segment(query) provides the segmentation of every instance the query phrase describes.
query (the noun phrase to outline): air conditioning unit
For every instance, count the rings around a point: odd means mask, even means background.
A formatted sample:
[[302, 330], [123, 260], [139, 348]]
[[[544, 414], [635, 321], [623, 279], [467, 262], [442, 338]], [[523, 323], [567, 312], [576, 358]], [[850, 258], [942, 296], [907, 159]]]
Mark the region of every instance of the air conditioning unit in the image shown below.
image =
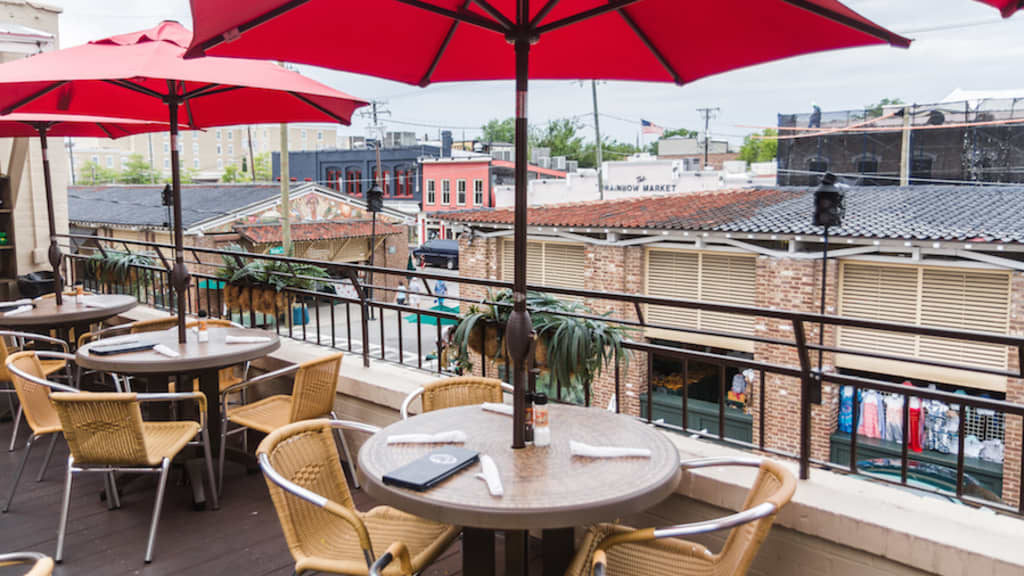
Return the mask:
[[570, 173], [576, 173], [578, 170], [578, 161], [568, 160], [570, 161], [566, 161], [565, 170]]
[[550, 169], [551, 167], [551, 157], [541, 157], [537, 163], [541, 168]]
[[566, 157], [563, 156], [551, 157], [551, 168], [558, 170], [565, 170], [566, 166]]

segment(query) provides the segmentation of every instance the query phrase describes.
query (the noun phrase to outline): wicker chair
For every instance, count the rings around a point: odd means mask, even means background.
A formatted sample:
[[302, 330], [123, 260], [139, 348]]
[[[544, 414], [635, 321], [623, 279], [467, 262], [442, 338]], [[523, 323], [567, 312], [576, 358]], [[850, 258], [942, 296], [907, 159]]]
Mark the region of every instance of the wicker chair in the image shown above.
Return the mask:
[[[57, 439], [62, 432], [61, 423], [50, 401], [51, 390], [61, 390], [78, 391], [73, 388], [46, 380], [46, 370], [42, 362], [56, 359], [63, 362], [74, 358], [67, 353], [23, 351], [12, 354], [6, 358], [5, 370], [9, 375], [20, 401], [19, 416], [23, 414], [32, 432], [26, 444], [25, 452], [10, 488], [8, 497], [2, 509], [3, 514], [8, 512], [21, 477], [25, 469], [35, 441], [44, 436], [51, 437], [44, 462], [36, 478], [37, 482], [42, 480], [49, 463]], [[47, 359], [41, 361], [40, 356]]]
[[[343, 354], [338, 352], [318, 359], [272, 371], [225, 389], [221, 391], [221, 402], [224, 406], [218, 467], [219, 489], [222, 488], [226, 437], [251, 429], [268, 434], [287, 424], [309, 419], [335, 416], [333, 408], [337, 385], [337, 379]], [[236, 392], [241, 392], [255, 384], [271, 380], [295, 372], [292, 395], [274, 395], [249, 404], [243, 404], [234, 408], [227, 407], [227, 396]], [[354, 487], [360, 488], [356, 478], [354, 461], [344, 436], [339, 431], [338, 436], [349, 464]], [[229, 423], [238, 426], [229, 431]]]
[[[151, 562], [156, 534], [171, 460], [187, 445], [201, 445], [203, 449], [212, 506], [218, 508], [210, 447], [204, 415], [206, 411], [206, 397], [199, 392], [155, 394], [113, 393], [77, 393], [55, 392], [51, 398], [60, 419], [70, 451], [64, 489], [55, 560], [61, 563], [69, 512], [73, 475], [77, 472], [106, 473], [108, 481], [107, 491], [115, 507], [121, 506], [112, 473], [123, 471], [160, 474], [145, 557], [145, 563]], [[172, 402], [192, 399], [197, 402], [200, 421], [177, 421], [143, 422], [140, 403], [153, 401]]]
[[446, 408], [484, 403], [489, 402], [499, 403], [503, 402], [503, 392], [513, 393], [513, 388], [497, 379], [486, 378], [471, 376], [464, 376], [441, 379], [416, 389], [403, 400], [400, 410], [402, 419], [407, 419], [409, 415], [409, 408], [417, 397], [421, 397], [422, 413]]
[[[12, 338], [22, 349], [28, 341], [38, 341], [58, 345], [64, 353], [69, 352], [67, 343], [60, 339], [29, 333], [9, 331], [0, 331], [0, 382], [6, 382], [11, 384], [10, 388], [0, 391], [8, 395], [9, 404], [14, 421], [8, 452], [13, 452], [16, 446], [16, 442], [21, 421], [23, 417], [21, 406], [15, 409], [14, 400], [16, 393], [10, 376], [6, 368], [6, 361], [11, 351], [7, 344], [7, 338]], [[40, 361], [44, 378], [66, 368], [68, 364], [65, 358], [53, 358]]]
[[0, 568], [23, 564], [31, 564], [29, 571], [23, 576], [51, 576], [54, 567], [54, 563], [52, 559], [40, 553], [28, 552], [14, 553], [0, 554]]
[[363, 513], [355, 509], [332, 435], [332, 430], [345, 429], [374, 433], [380, 429], [360, 423], [320, 419], [293, 423], [276, 430], [263, 440], [257, 450], [257, 458], [266, 478], [270, 493], [290, 551], [295, 561], [295, 573], [323, 572], [365, 576], [374, 561], [374, 547], [402, 541], [411, 554], [406, 572], [386, 571], [387, 576], [418, 573], [440, 556], [460, 532], [460, 528], [429, 521], [382, 505]]
[[[761, 545], [767, 536], [777, 512], [791, 499], [796, 487], [795, 478], [786, 468], [772, 461], [758, 458], [732, 459], [709, 458], [682, 462], [684, 470], [720, 466], [752, 466], [760, 469], [756, 482], [748, 494], [743, 511], [722, 518], [658, 529], [651, 528], [639, 530], [612, 524], [601, 524], [591, 527], [585, 536], [565, 576], [589, 576], [592, 567], [594, 576], [642, 575], [647, 576], [679, 576], [685, 574], [708, 576], [741, 576], [746, 574]], [[715, 554], [700, 544], [678, 539], [684, 536], [713, 532], [732, 529], [721, 551]]]

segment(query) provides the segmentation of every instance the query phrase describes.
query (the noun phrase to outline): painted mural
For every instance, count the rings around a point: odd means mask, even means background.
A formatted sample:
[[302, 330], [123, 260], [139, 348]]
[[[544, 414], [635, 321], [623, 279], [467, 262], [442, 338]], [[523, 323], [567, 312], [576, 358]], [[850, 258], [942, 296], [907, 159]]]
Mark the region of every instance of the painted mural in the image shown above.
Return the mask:
[[[296, 222], [316, 220], [340, 220], [369, 218], [370, 214], [360, 207], [351, 205], [343, 201], [313, 192], [309, 192], [290, 201], [291, 214], [291, 221]], [[281, 217], [279, 204], [260, 212], [244, 215], [229, 223], [217, 227], [216, 231], [230, 232], [234, 226], [243, 225], [273, 224], [279, 222]]]

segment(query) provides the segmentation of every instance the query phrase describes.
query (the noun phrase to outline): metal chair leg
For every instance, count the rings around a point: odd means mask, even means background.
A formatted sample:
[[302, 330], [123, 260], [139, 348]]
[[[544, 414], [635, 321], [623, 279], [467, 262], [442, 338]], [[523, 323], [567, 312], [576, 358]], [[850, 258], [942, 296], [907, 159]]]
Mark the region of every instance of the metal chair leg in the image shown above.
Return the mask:
[[145, 559], [145, 563], [149, 564], [152, 560], [152, 555], [164, 496], [170, 464], [170, 460], [166, 458], [162, 461], [160, 476], [148, 541]]
[[[356, 469], [357, 471], [355, 460], [352, 458], [350, 450], [342, 430], [335, 428], [334, 431], [341, 444], [348, 467], [352, 478], [353, 486], [356, 490], [361, 488], [357, 478]], [[338, 420], [336, 413], [333, 410], [330, 415], [333, 420]]]
[[37, 436], [33, 434], [27, 441], [24, 454], [11, 486], [8, 498], [2, 510], [2, 513], [7, 513], [13, 500], [16, 489], [22, 475], [26, 467], [33, 443]]
[[218, 463], [218, 482], [216, 490], [218, 494], [222, 493], [224, 470], [225, 455], [227, 435], [228, 420], [225, 415], [222, 419]]
[[49, 444], [47, 450], [42, 466], [39, 471], [36, 478], [36, 482], [41, 482], [43, 479], [47, 468], [50, 462], [59, 433], [53, 433]]
[[210, 499], [213, 510], [219, 509], [219, 492], [220, 488], [216, 481], [214, 471], [208, 431], [205, 427], [201, 432], [205, 462], [210, 492], [211, 492]]
[[67, 463], [65, 484], [58, 530], [58, 539], [55, 557], [55, 562], [60, 563], [63, 558], [63, 549], [69, 513], [70, 502], [73, 474], [73, 468], [74, 458], [69, 456]]
[[112, 471], [108, 474], [108, 480], [110, 485], [113, 498], [114, 506], [117, 510], [121, 508], [121, 504], [119, 496], [118, 489], [116, 481], [116, 473]]
[[107, 503], [108, 511], [115, 509], [114, 501], [114, 497], [112, 493], [110, 478], [110, 474], [104, 474], [104, 491], [106, 503]]
[[14, 417], [14, 421], [12, 433], [8, 452], [13, 452], [15, 449], [20, 423], [23, 417], [23, 407], [19, 404], [17, 411]]

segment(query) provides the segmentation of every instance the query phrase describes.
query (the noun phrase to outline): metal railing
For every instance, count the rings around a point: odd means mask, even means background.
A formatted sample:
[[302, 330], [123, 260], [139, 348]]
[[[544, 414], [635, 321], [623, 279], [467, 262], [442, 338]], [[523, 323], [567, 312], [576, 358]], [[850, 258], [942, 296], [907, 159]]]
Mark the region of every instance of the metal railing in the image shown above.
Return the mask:
[[[964, 492], [966, 409], [981, 409], [1002, 415], [1005, 426], [1016, 416], [1024, 429], [1024, 404], [900, 385], [880, 379], [822, 370], [811, 362], [812, 352], [899, 361], [913, 365], [1018, 379], [1024, 377], [1024, 341], [1022, 337], [756, 307], [571, 288], [530, 285], [529, 290], [619, 307], [620, 314], [553, 313], [596, 319], [640, 330], [652, 329], [738, 340], [788, 350], [793, 363], [780, 363], [654, 343], [642, 338], [631, 338], [624, 343], [634, 362], [647, 361], [647, 378], [640, 392], [623, 390], [623, 363], [608, 367], [614, 375], [615, 411], [620, 411], [624, 398], [646, 392], [646, 421], [659, 426], [766, 453], [798, 459], [801, 478], [808, 478], [811, 465], [857, 474], [859, 392], [868, 390], [897, 395], [903, 400], [900, 478], [896, 481], [871, 475], [871, 479], [922, 489], [909, 481], [910, 399], [943, 401], [959, 412], [954, 490], [926, 489], [974, 504], [1024, 515], [1024, 491], [1020, 487], [1013, 506], [976, 498]], [[360, 353], [366, 367], [371, 359], [396, 363], [441, 374], [457, 369], [442, 362], [445, 340], [442, 321], [458, 322], [459, 314], [389, 301], [398, 289], [381, 278], [420, 278], [428, 291], [419, 296], [433, 300], [427, 280], [442, 280], [464, 287], [511, 289], [509, 282], [425, 272], [187, 246], [186, 261], [192, 271], [186, 314], [205, 310], [213, 317], [227, 317], [289, 337], [327, 347]], [[240, 309], [227, 307], [216, 274], [196, 270], [219, 268], [222, 255], [248, 262], [257, 260], [321, 266], [332, 278], [315, 280], [350, 290], [351, 294], [284, 288], [286, 310], [279, 310], [276, 298], [273, 316], [256, 313], [253, 300]], [[1017, 361], [1017, 371], [852, 348], [815, 344], [808, 338], [809, 328], [863, 328], [885, 333], [912, 335], [1001, 346]], [[87, 274], [88, 253], [71, 253], [66, 260], [66, 276], [100, 292], [131, 292], [151, 306], [175, 312], [169, 279], [170, 264], [160, 252], [172, 253], [173, 246], [150, 242], [70, 234], [63, 239], [92, 243], [83, 247], [97, 251], [148, 252], [163, 265], [137, 266], [139, 282], [129, 287]], [[820, 397], [822, 384], [853, 387], [853, 423], [846, 465], [812, 457], [812, 407]], [[788, 326], [789, 339], [647, 322], [644, 311], [647, 306], [730, 314]], [[785, 450], [766, 436], [766, 425], [775, 415], [766, 410], [767, 375], [795, 379], [799, 384], [799, 439], [797, 451]], [[749, 442], [726, 436], [727, 369], [754, 369], [756, 376], [757, 441]], [[718, 367], [717, 431], [693, 429], [688, 421], [689, 366], [693, 361]], [[653, 413], [653, 357], [678, 361], [683, 372], [682, 420], [679, 426], [657, 421]], [[477, 358], [482, 375], [501, 371], [492, 358], [489, 366], [482, 341]], [[464, 292], [442, 299], [479, 305], [508, 306], [482, 298], [468, 298]], [[407, 359], [406, 333], [415, 317], [415, 359]], [[553, 382], [556, 400], [571, 383]], [[1017, 479], [1024, 456], [1024, 446], [1014, 446], [1018, 450]], [[583, 386], [583, 404], [591, 403], [590, 388]], [[336, 307], [344, 307], [344, 322], [337, 322]], [[372, 274], [379, 280], [373, 286], [362, 279]], [[203, 256], [217, 258], [217, 262], [203, 261]], [[305, 318], [315, 321], [311, 329]]]

